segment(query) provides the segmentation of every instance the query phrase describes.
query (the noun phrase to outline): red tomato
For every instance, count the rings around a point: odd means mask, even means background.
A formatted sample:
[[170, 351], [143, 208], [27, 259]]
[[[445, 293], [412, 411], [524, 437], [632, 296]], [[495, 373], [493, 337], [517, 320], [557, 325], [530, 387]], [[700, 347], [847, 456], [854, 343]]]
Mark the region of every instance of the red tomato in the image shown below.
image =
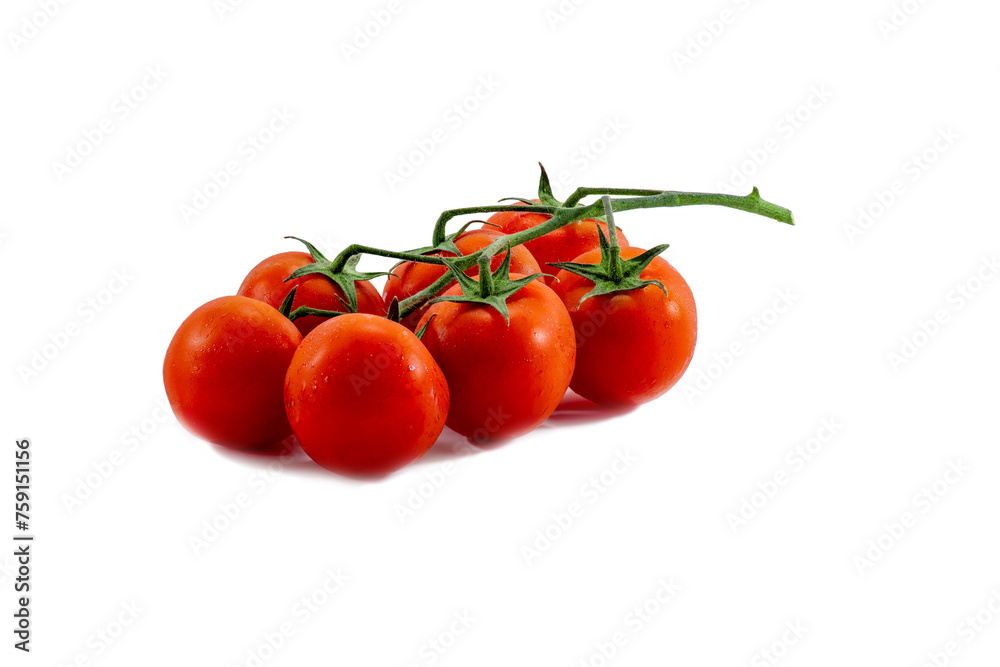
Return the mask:
[[251, 449], [269, 445], [290, 436], [291, 428], [285, 414], [282, 391], [286, 371], [302, 336], [292, 323], [271, 306], [256, 300], [240, 296], [229, 296], [210, 301], [193, 312], [181, 325], [167, 349], [163, 370], [165, 389], [172, 408], [179, 421], [190, 431], [214, 443], [236, 449]]
[[[452, 400], [446, 425], [477, 443], [515, 437], [535, 429], [554, 411], [567, 389], [574, 368], [575, 346], [571, 320], [559, 299], [552, 290], [536, 279], [508, 298], [509, 326], [499, 312], [487, 305], [440, 301], [430, 307], [418, 326], [429, 324], [421, 340], [442, 369], [450, 387]], [[445, 294], [460, 295], [460, 288], [456, 285]]]
[[[292, 272], [314, 261], [308, 253], [292, 251], [277, 254], [267, 258], [254, 267], [243, 281], [238, 291], [239, 295], [256, 299], [278, 308], [293, 287], [298, 287], [291, 309], [306, 306], [318, 309], [345, 312], [348, 307], [341, 299], [344, 295], [340, 288], [324, 276], [315, 274], [304, 276], [288, 282], [283, 282]], [[356, 281], [358, 312], [386, 316], [386, 307], [376, 288], [367, 281]], [[307, 316], [296, 319], [294, 323], [304, 337], [327, 319], [319, 316]]]
[[[654, 285], [635, 290], [591, 297], [578, 306], [580, 299], [595, 286], [590, 280], [564, 270], [558, 273], [553, 288], [568, 309], [576, 333], [577, 351], [576, 367], [570, 387], [578, 394], [597, 403], [610, 406], [624, 406], [645, 403], [663, 394], [680, 379], [692, 359], [696, 342], [697, 322], [695, 302], [689, 287], [681, 275], [664, 259], [657, 256], [641, 274], [642, 279], [658, 280], [667, 288], [668, 295]], [[575, 263], [600, 263], [601, 250], [594, 250], [574, 259]], [[643, 249], [621, 248], [621, 256], [627, 260], [643, 253]]]
[[449, 389], [441, 370], [416, 336], [402, 326], [387, 319], [367, 314], [349, 314], [333, 318], [318, 327], [305, 339], [293, 358], [285, 380], [285, 407], [294, 432], [303, 450], [319, 465], [335, 472], [356, 476], [378, 476], [387, 474], [419, 458], [431, 447], [443, 429], [449, 406]]
[[[414, 262], [406, 262], [393, 270], [393, 274], [388, 277], [383, 292], [384, 301], [388, 304], [395, 298], [402, 300], [425, 289], [444, 274], [446, 270], [444, 266]], [[503, 235], [500, 231], [490, 228], [465, 231], [455, 239], [455, 245], [463, 255], [468, 255], [486, 247], [496, 239]], [[529, 275], [540, 272], [539, 264], [523, 245], [512, 248], [511, 265], [511, 272]], [[416, 330], [417, 324], [427, 309], [426, 305], [403, 319], [402, 324], [412, 330]], [[507, 253], [503, 251], [493, 256], [491, 268], [495, 270], [501, 264]], [[465, 272], [472, 277], [478, 275], [478, 267], [472, 267]], [[442, 294], [455, 284], [454, 281], [438, 293]], [[454, 253], [444, 253], [444, 257], [452, 257]]]
[[[600, 247], [598, 227], [607, 235], [608, 231], [607, 223], [592, 219], [586, 219], [581, 221], [570, 223], [546, 235], [523, 244], [547, 273], [555, 273], [554, 268], [547, 266], [553, 262], [568, 262], [586, 252]], [[506, 235], [532, 228], [552, 218], [549, 214], [514, 211], [496, 213], [488, 219], [489, 223], [499, 225]], [[621, 230], [616, 229], [620, 247], [628, 246], [628, 242]], [[552, 279], [545, 278], [546, 283], [551, 285]]]

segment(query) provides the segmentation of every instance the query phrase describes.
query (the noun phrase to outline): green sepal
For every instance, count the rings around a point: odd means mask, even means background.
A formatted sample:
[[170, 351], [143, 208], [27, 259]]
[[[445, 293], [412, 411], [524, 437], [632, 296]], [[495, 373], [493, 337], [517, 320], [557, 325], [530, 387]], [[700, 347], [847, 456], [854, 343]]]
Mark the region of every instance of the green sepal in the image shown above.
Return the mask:
[[627, 260], [621, 257], [616, 228], [611, 210], [609, 197], [604, 196], [604, 203], [609, 232], [611, 240], [598, 228], [601, 259], [599, 263], [593, 264], [566, 262], [554, 262], [550, 265], [588, 279], [594, 283], [594, 288], [579, 300], [577, 307], [591, 297], [641, 289], [651, 285], [656, 286], [668, 295], [667, 289], [660, 281], [643, 279], [641, 274], [653, 260], [670, 246], [666, 243], [650, 249], [635, 257]]
[[393, 298], [387, 309], [387, 313], [386, 318], [393, 322], [400, 323], [400, 315], [399, 302], [397, 297], [393, 297]]
[[299, 241], [305, 245], [314, 262], [321, 262], [326, 261], [326, 257], [310, 242], [298, 237], [290, 236], [286, 236], [285, 238]]
[[299, 268], [285, 278], [285, 282], [307, 275], [322, 275], [339, 287], [346, 297], [340, 299], [350, 312], [357, 312], [357, 295], [355, 283], [359, 281], [367, 281], [382, 276], [386, 276], [390, 272], [361, 272], [356, 269], [362, 256], [357, 254], [349, 258], [340, 272], [332, 271], [332, 262], [326, 259], [316, 247], [307, 241], [290, 235], [288, 238], [300, 241], [307, 247], [314, 261], [313, 263]]
[[[480, 222], [486, 224], [484, 221], [471, 220], [462, 225], [457, 231], [445, 237], [444, 241], [436, 246], [427, 246], [406, 251], [408, 254], [419, 255], [426, 255], [438, 252], [448, 252], [459, 257], [461, 254], [454, 242], [457, 237], [466, 231], [473, 224]], [[392, 267], [393, 270], [406, 263], [410, 260], [402, 260]]]
[[539, 161], [540, 172], [540, 176], [538, 193], [540, 204], [548, 206], [562, 206], [562, 202], [556, 199], [553, 194], [550, 181], [544, 166]]
[[421, 340], [426, 331], [437, 314], [431, 314], [427, 321], [419, 330], [415, 331], [416, 337]]
[[497, 201], [501, 203], [507, 201], [517, 201], [525, 204], [531, 206], [540, 205], [539, 203], [525, 198], [517, 197], [506, 197]]
[[298, 286], [293, 286], [282, 302], [278, 309], [281, 314], [287, 318], [290, 314], [291, 308]]
[[[654, 247], [635, 257], [627, 260], [621, 258], [620, 253], [612, 254], [609, 246], [602, 242], [602, 258], [600, 263], [592, 264], [565, 262], [554, 262], [549, 264], [593, 281], [595, 287], [580, 300], [578, 306], [591, 297], [639, 289], [652, 285], [660, 288], [668, 296], [667, 288], [659, 280], [649, 280], [641, 278], [642, 271], [658, 256], [670, 246], [665, 244]], [[619, 264], [621, 277], [616, 280], [612, 277], [612, 263], [616, 260]]]
[[455, 278], [462, 290], [462, 294], [436, 297], [428, 303], [432, 304], [442, 302], [452, 302], [480, 304], [494, 308], [503, 316], [507, 325], [510, 323], [507, 299], [533, 280], [540, 278], [543, 274], [535, 274], [514, 280], [510, 279], [510, 270], [511, 250], [509, 245], [506, 255], [500, 266], [492, 273], [483, 270], [486, 265], [480, 265], [479, 281], [464, 273], [468, 266], [463, 267], [462, 263], [449, 258], [443, 258], [445, 265]]

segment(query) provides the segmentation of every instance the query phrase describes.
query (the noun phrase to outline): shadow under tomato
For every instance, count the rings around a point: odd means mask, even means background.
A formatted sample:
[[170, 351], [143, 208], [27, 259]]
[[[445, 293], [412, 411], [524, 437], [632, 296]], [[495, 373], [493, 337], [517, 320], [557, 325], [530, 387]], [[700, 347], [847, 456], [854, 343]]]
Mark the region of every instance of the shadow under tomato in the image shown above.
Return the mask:
[[611, 408], [600, 405], [580, 396], [569, 389], [559, 405], [542, 426], [549, 428], [568, 425], [592, 423], [615, 418], [629, 413], [635, 410], [637, 406], [630, 406]]
[[211, 446], [224, 457], [250, 467], [266, 470], [269, 466], [280, 465], [280, 471], [293, 471], [297, 474], [313, 475], [351, 482], [364, 483], [384, 481], [413, 467], [428, 463], [434, 464], [476, 453], [480, 451], [462, 436], [446, 428], [430, 450], [422, 457], [411, 464], [400, 469], [381, 474], [350, 474], [328, 470], [315, 462], [304, 452], [294, 435], [274, 444], [250, 450], [236, 450], [213, 444]]
[[418, 466], [428, 464], [436, 464], [481, 453], [482, 448], [471, 442], [465, 437], [445, 427], [435, 443], [422, 457], [415, 461], [413, 465]]
[[[213, 448], [224, 457], [251, 467], [264, 469], [278, 462], [282, 469], [302, 474], [322, 476], [362, 483], [386, 480], [413, 467], [440, 465], [445, 462], [479, 454], [502, 447], [519, 439], [515, 437], [475, 442], [446, 427], [432, 447], [422, 457], [398, 470], [379, 475], [349, 475], [330, 471], [317, 464], [305, 454], [295, 437], [291, 436], [274, 444], [250, 450], [236, 450], [213, 444]], [[539, 428], [558, 428], [613, 419], [633, 411], [635, 406], [620, 408], [608, 408], [592, 402], [568, 390], [557, 408]]]
[[270, 445], [248, 450], [237, 450], [218, 445], [212, 444], [213, 449], [224, 457], [254, 467], [265, 468], [271, 464], [278, 463], [282, 470], [291, 470], [326, 475], [332, 474], [311, 460], [302, 449], [294, 436], [288, 438]]

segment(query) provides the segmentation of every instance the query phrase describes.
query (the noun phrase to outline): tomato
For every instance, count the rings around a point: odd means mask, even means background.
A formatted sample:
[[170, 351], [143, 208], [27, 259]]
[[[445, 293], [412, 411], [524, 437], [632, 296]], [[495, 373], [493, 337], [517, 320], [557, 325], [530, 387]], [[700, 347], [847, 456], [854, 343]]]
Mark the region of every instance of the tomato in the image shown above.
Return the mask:
[[[692, 359], [696, 342], [697, 320], [695, 303], [691, 290], [681, 275], [664, 258], [656, 257], [640, 274], [640, 279], [660, 281], [667, 288], [667, 294], [653, 284], [639, 289], [596, 296], [578, 303], [595, 286], [591, 280], [564, 270], [559, 272], [553, 286], [568, 310], [576, 333], [577, 351], [576, 366], [570, 386], [575, 392], [592, 401], [609, 406], [624, 406], [645, 403], [663, 394], [680, 379]], [[574, 259], [574, 263], [597, 264], [601, 259], [601, 250], [594, 250]], [[622, 259], [630, 259], [645, 252], [637, 248], [621, 248]]]
[[302, 336], [292, 323], [271, 306], [256, 300], [240, 296], [230, 296], [213, 300], [195, 310], [181, 325], [168, 346], [163, 368], [164, 385], [171, 406], [179, 421], [190, 431], [213, 443], [236, 449], [251, 449], [270, 445], [289, 436], [292, 431], [285, 413], [282, 390], [285, 373]]
[[[574, 368], [575, 344], [571, 321], [559, 298], [537, 278], [508, 298], [509, 326], [498, 311], [487, 305], [456, 302], [440, 302], [432, 305], [418, 326], [429, 324], [421, 340], [442, 369], [450, 387], [452, 399], [447, 422], [448, 427], [478, 443], [510, 438], [529, 432], [538, 426], [554, 411], [567, 389]], [[458, 285], [448, 290], [447, 295], [462, 294]]]
[[[446, 268], [440, 265], [406, 262], [397, 267], [388, 278], [383, 291], [384, 302], [389, 304], [394, 297], [401, 301], [425, 289], [445, 273]], [[462, 255], [469, 255], [486, 247], [504, 233], [491, 228], [483, 228], [464, 232], [457, 237], [454, 242]], [[511, 272], [520, 273], [528, 275], [540, 273], [539, 264], [524, 246], [516, 246], [512, 249], [511, 260]], [[409, 329], [416, 330], [417, 324], [427, 309], [426, 306], [405, 317], [402, 322]], [[493, 256], [491, 266], [494, 270], [501, 264], [507, 253], [503, 251]], [[478, 275], [478, 267], [472, 267], [465, 272], [472, 277]], [[439, 296], [456, 283], [452, 282], [440, 291]], [[454, 253], [444, 253], [444, 257], [452, 257]]]
[[[548, 266], [550, 263], [571, 261], [583, 253], [600, 247], [598, 227], [607, 235], [608, 228], [606, 223], [592, 219], [570, 223], [546, 235], [528, 242], [524, 244], [545, 272], [555, 274], [555, 270]], [[500, 226], [504, 234], [511, 234], [532, 228], [547, 221], [552, 217], [548, 214], [514, 211], [496, 212], [487, 222]], [[619, 245], [623, 247], [628, 246], [628, 242], [620, 228], [616, 228]], [[545, 278], [546, 284], [551, 284], [553, 279]]]
[[318, 327], [305, 339], [293, 358], [284, 383], [285, 407], [294, 432], [303, 450], [319, 465], [335, 472], [356, 476], [382, 476], [418, 459], [431, 447], [443, 429], [449, 406], [449, 389], [441, 370], [416, 336], [404, 327], [387, 319], [367, 314], [347, 314], [330, 319]]
[[[294, 271], [315, 261], [308, 253], [291, 251], [277, 254], [267, 258], [255, 266], [244, 279], [238, 291], [238, 295], [254, 298], [278, 309], [293, 287], [298, 287], [292, 306], [292, 310], [302, 306], [331, 311], [346, 311], [348, 307], [342, 300], [344, 294], [340, 287], [324, 276], [315, 274], [307, 275], [288, 282], [283, 281]], [[384, 316], [386, 312], [386, 307], [377, 289], [367, 281], [355, 281], [358, 312]], [[304, 336], [328, 319], [312, 315], [296, 319], [294, 324]]]

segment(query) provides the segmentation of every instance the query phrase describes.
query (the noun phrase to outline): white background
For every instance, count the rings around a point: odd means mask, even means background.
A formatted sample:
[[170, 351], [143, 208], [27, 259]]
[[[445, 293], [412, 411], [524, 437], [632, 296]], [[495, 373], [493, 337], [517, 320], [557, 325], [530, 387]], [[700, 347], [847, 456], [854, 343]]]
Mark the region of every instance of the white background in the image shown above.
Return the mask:
[[[157, 664], [265, 665], [766, 665], [768, 650], [782, 665], [921, 665], [955, 641], [948, 665], [997, 664], [1000, 593], [996, 416], [1000, 288], [987, 263], [1000, 248], [995, 199], [998, 138], [996, 2], [908, 2], [889, 32], [892, 2], [563, 2], [510, 2], [407, 1], [357, 54], [343, 50], [388, 3], [249, 2], [222, 13], [208, 0], [154, 4], [105, 0], [59, 4], [50, 20], [33, 0], [9, 0], [2, 10], [0, 260], [5, 284], [3, 428], [11, 468], [15, 438], [32, 438], [34, 458], [33, 653], [12, 650], [12, 548], [2, 548], [4, 664]], [[796, 227], [722, 208], [635, 211], [617, 218], [635, 246], [672, 243], [665, 255], [691, 284], [699, 307], [699, 343], [689, 374], [670, 394], [623, 417], [579, 420], [565, 411], [540, 430], [500, 448], [469, 454], [448, 434], [423, 461], [379, 483], [351, 482], [296, 460], [271, 476], [261, 458], [228, 454], [190, 435], [160, 412], [162, 355], [178, 323], [205, 300], [234, 292], [248, 269], [271, 253], [298, 248], [283, 235], [303, 235], [333, 254], [352, 241], [399, 248], [423, 245], [440, 210], [533, 194], [541, 159], [564, 197], [578, 185], [749, 192], [751, 185], [796, 213]], [[181, 213], [232, 159], [241, 171], [194, 217]], [[251, 161], [240, 145], [267, 126], [277, 108], [295, 116]], [[439, 128], [444, 140], [392, 189], [386, 178]], [[622, 452], [635, 459], [595, 500], [589, 486]], [[787, 457], [817, 435], [825, 419], [839, 425], [804, 466]], [[244, 493], [249, 502], [204, 548], [191, 546], [234, 503]], [[551, 526], [575, 502], [584, 510], [566, 530]], [[337, 569], [348, 581], [329, 596], [321, 585]], [[732, 524], [745, 499], [758, 507], [744, 526]], [[670, 579], [681, 590], [666, 604], [654, 597]], [[111, 129], [91, 151], [85, 143], [105, 119]], [[56, 166], [77, 150], [88, 153], [69, 173]], [[412, 516], [398, 513], [418, 492], [428, 496]], [[293, 633], [272, 651], [265, 640], [284, 626]], [[624, 642], [608, 661], [600, 653], [619, 631]], [[324, 601], [305, 615], [301, 597]], [[941, 483], [951, 464], [968, 470]], [[965, 620], [983, 610], [979, 632]], [[771, 311], [784, 293], [793, 305]], [[862, 229], [859, 208], [873, 213]]]

